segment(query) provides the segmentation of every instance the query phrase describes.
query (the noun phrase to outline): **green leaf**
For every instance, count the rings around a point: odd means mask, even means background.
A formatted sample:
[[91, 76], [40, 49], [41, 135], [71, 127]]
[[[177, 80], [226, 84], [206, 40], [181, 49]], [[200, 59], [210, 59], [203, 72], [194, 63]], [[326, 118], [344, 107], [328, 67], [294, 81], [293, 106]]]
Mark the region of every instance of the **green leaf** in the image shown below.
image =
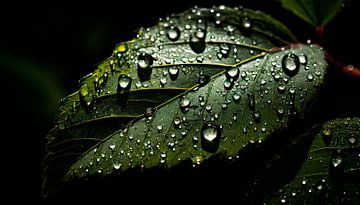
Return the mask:
[[323, 26], [327, 24], [340, 10], [343, 2], [343, 0], [281, 0], [283, 7], [291, 11], [296, 15], [305, 21], [314, 26]]
[[[268, 54], [239, 66], [235, 66], [215, 77], [205, 86], [197, 86], [185, 93], [157, 107], [152, 116], [143, 118], [124, 129], [116, 132], [87, 152], [75, 163], [70, 168], [65, 178], [67, 180], [92, 176], [106, 176], [120, 173], [126, 170], [140, 167], [144, 169], [161, 166], [170, 168], [184, 161], [191, 160], [195, 165], [215, 155], [221, 155], [227, 157], [235, 157], [240, 150], [250, 142], [263, 142], [272, 134], [284, 128], [294, 119], [305, 114], [315, 97], [319, 88], [322, 84], [327, 65], [322, 51], [319, 47], [311, 45], [290, 48], [286, 50]], [[240, 72], [238, 78], [229, 78], [230, 73]], [[303, 64], [299, 64], [299, 55], [301, 60]], [[304, 59], [305, 55], [307, 60], [306, 65]]]
[[278, 204], [282, 203], [295, 204], [351, 204], [359, 199], [360, 188], [359, 184], [360, 168], [360, 152], [359, 148], [360, 132], [360, 118], [346, 118], [342, 119], [336, 119], [326, 123], [323, 126], [315, 137], [308, 153], [307, 159], [303, 163], [295, 178], [278, 191], [270, 200], [270, 204]]
[[[95, 72], [83, 78], [80, 82], [81, 89], [63, 100], [56, 126], [49, 134], [48, 153], [44, 161], [46, 166], [44, 174], [47, 181], [55, 175], [61, 176], [73, 160], [109, 134], [123, 127], [133, 119], [143, 116], [147, 108], [153, 108], [184, 92], [198, 83], [201, 79], [206, 83], [207, 79], [232, 66], [244, 62], [250, 58], [277, 46], [283, 45], [284, 40], [294, 40], [293, 35], [282, 24], [265, 14], [245, 9], [237, 10], [228, 8], [203, 9], [194, 9], [161, 21], [158, 25], [148, 29], [141, 29], [136, 40], [120, 44], [115, 48], [113, 56], [99, 64]], [[202, 29], [207, 32], [204, 41], [206, 48], [201, 54], [197, 54], [202, 43], [189, 47], [189, 39], [198, 29]], [[126, 84], [126, 80], [130, 81], [129, 88], [119, 90], [118, 84], [120, 77]], [[147, 63], [152, 65], [147, 68]], [[192, 20], [187, 18], [193, 16]]]
[[[122, 129], [131, 122], [138, 120], [143, 121], [158, 112], [157, 109], [168, 106], [182, 94], [203, 87], [223, 90], [223, 84], [218, 89], [207, 83], [219, 76], [223, 77], [225, 71], [232, 69], [230, 73], [235, 78], [239, 77], [238, 69], [240, 65], [257, 58], [263, 57], [272, 48], [286, 45], [286, 42], [296, 40], [289, 30], [282, 24], [262, 12], [245, 9], [234, 9], [221, 7], [210, 9], [196, 8], [171, 16], [161, 20], [156, 26], [140, 30], [136, 39], [116, 46], [111, 57], [98, 64], [96, 70], [79, 81], [80, 89], [62, 100], [62, 104], [55, 128], [48, 135], [47, 155], [44, 161], [44, 193], [56, 188], [71, 165], [83, 154], [88, 152], [95, 145], [121, 133], [117, 131]], [[243, 79], [249, 82], [253, 80], [258, 71], [250, 66], [255, 66], [254, 62], [244, 68]], [[123, 145], [136, 142], [146, 135], [134, 135], [134, 140], [130, 140]], [[319, 73], [323, 70], [324, 63], [320, 59]], [[137, 147], [136, 154], [147, 151]], [[322, 54], [315, 52], [322, 60]], [[168, 132], [164, 126], [163, 134]], [[189, 117], [186, 123], [192, 123]], [[324, 73], [320, 73], [319, 80]], [[148, 163], [155, 163], [152, 159]], [[174, 117], [168, 112], [169, 117]], [[304, 48], [304, 52], [310, 51]], [[229, 85], [234, 86], [232, 81]]]

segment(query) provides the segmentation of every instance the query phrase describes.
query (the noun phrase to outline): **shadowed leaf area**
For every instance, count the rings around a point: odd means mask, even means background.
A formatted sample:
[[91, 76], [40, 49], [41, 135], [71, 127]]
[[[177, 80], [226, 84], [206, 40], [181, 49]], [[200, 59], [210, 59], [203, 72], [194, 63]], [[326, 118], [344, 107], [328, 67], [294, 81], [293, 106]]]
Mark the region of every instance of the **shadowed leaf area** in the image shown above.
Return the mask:
[[[296, 176], [288, 182], [271, 196], [267, 199], [270, 204], [281, 204], [285, 203], [292, 204], [355, 204], [358, 202], [360, 188], [359, 183], [360, 169], [359, 171], [360, 161], [360, 151], [358, 142], [360, 138], [360, 118], [341, 118], [326, 122], [315, 134], [307, 135], [313, 143], [306, 143], [308, 153], [304, 155], [304, 159], [297, 172]], [[304, 149], [304, 139], [299, 139], [281, 151], [274, 159], [271, 164], [275, 167], [279, 164], [288, 161], [293, 161], [298, 160], [300, 154], [299, 150]], [[272, 172], [274, 173], [276, 169], [273, 167]]]

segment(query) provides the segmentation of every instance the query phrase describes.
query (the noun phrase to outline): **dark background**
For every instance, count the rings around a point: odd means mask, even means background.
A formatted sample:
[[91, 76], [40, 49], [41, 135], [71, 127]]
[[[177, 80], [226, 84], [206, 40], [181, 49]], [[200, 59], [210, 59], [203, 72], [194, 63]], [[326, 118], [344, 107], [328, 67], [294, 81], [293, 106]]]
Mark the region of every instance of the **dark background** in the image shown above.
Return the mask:
[[[56, 116], [58, 107], [58, 100], [77, 89], [77, 80], [88, 73], [94, 70], [94, 65], [109, 56], [116, 44], [134, 38], [138, 28], [152, 26], [157, 22], [159, 17], [164, 17], [168, 14], [181, 12], [194, 5], [209, 7], [222, 4], [229, 6], [236, 6], [243, 5], [248, 8], [259, 9], [270, 14], [284, 23], [298, 37], [299, 41], [304, 42], [308, 39], [315, 39], [313, 29], [290, 12], [283, 9], [278, 1], [260, 0], [255, 0], [189, 1], [168, 1], [164, 3], [157, 1], [123, 1], [117, 3], [103, 2], [82, 4], [55, 2], [37, 4], [33, 2], [28, 5], [19, 2], [14, 5], [4, 6], [0, 18], [1, 27], [0, 36], [0, 79], [2, 83], [2, 99], [5, 123], [3, 123], [5, 133], [2, 137], [6, 139], [2, 145], [10, 150], [7, 154], [14, 157], [6, 157], [6, 174], [11, 173], [15, 175], [9, 189], [15, 193], [37, 192], [30, 197], [39, 198], [40, 192], [40, 184], [41, 162], [44, 152], [45, 136], [53, 125], [53, 120]], [[343, 11], [325, 27], [325, 34], [324, 47], [336, 58], [345, 63], [360, 66], [359, 53], [360, 44], [359, 17], [359, 3], [355, 0], [346, 2]], [[336, 116], [359, 115], [359, 80], [341, 76], [335, 72], [321, 102], [323, 102], [321, 119], [327, 119]]]

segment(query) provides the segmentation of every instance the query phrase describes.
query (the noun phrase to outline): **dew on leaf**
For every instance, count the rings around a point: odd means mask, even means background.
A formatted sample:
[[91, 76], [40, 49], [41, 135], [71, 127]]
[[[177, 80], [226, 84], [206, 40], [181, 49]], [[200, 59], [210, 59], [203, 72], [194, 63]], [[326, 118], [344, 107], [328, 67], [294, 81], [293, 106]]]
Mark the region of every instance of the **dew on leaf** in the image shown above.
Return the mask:
[[201, 143], [202, 147], [204, 150], [212, 153], [217, 151], [219, 146], [221, 133], [220, 127], [217, 125], [212, 123], [212, 122], [208, 122], [204, 124], [201, 130]]

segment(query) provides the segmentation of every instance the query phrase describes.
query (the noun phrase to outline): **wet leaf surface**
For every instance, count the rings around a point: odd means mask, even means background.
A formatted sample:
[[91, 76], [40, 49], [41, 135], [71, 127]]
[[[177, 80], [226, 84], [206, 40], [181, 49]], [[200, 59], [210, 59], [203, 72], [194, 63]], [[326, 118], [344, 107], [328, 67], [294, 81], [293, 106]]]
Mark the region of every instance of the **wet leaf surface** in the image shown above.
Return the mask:
[[[360, 169], [360, 151], [358, 142], [360, 139], [360, 118], [340, 118], [325, 123], [315, 136], [305, 159], [295, 177], [283, 187], [279, 189], [269, 201], [270, 204], [356, 204], [358, 200], [360, 188], [359, 183]], [[296, 143], [294, 146], [290, 146], [284, 153], [289, 155], [291, 149], [296, 149]]]
[[314, 45], [292, 47], [277, 51], [268, 52], [273, 48], [284, 46], [286, 42], [296, 40], [284, 25], [261, 12], [244, 9], [232, 9], [221, 6], [212, 9], [194, 8], [183, 13], [164, 18], [154, 27], [140, 29], [136, 39], [117, 45], [112, 56], [97, 65], [97, 69], [79, 81], [80, 87], [78, 91], [63, 99], [59, 115], [55, 128], [48, 135], [47, 155], [45, 161], [43, 194], [54, 191], [62, 182], [67, 171], [66, 180], [91, 176], [104, 176], [117, 174], [133, 168], [171, 167], [183, 161], [190, 161], [195, 167], [213, 155], [234, 156], [249, 143], [264, 141], [273, 133], [282, 129], [295, 118], [301, 118], [307, 111], [322, 84], [327, 66], [321, 49]]

